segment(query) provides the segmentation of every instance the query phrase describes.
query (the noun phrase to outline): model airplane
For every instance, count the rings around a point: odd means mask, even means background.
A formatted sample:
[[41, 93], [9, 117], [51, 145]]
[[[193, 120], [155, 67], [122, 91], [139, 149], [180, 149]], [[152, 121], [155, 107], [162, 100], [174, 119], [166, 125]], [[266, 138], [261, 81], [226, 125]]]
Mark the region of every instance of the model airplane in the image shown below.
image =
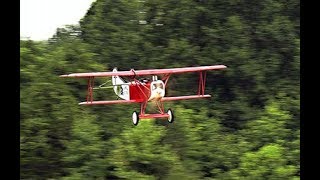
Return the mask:
[[[169, 108], [165, 113], [163, 102], [168, 101], [185, 100], [189, 99], [208, 98], [212, 96], [205, 93], [206, 71], [223, 69], [228, 68], [224, 65], [216, 65], [214, 66], [186, 67], [182, 68], [160, 69], [138, 70], [131, 69], [130, 71], [118, 71], [115, 67], [112, 72], [102, 72], [80, 73], [75, 73], [66, 75], [62, 75], [59, 77], [87, 78], [88, 82], [87, 95], [86, 102], [78, 103], [81, 105], [104, 105], [113, 104], [136, 103], [140, 103], [140, 112], [134, 111], [132, 115], [132, 120], [134, 125], [138, 125], [140, 119], [157, 118], [166, 118], [170, 124], [174, 121], [173, 111]], [[172, 74], [187, 73], [189, 72], [198, 72], [199, 76], [198, 91], [197, 95], [193, 95], [172, 97], [165, 97], [165, 89], [169, 79]], [[110, 75], [112, 79], [112, 84], [115, 94], [123, 100], [99, 101], [93, 101], [93, 90], [101, 88], [105, 86], [99, 86], [98, 88], [94, 88], [94, 78], [105, 77], [109, 77]], [[149, 101], [153, 101], [156, 103], [159, 113], [155, 114], [146, 114], [145, 111]], [[144, 76], [152, 76], [152, 80], [146, 79], [140, 79]], [[157, 75], [158, 75], [163, 76], [159, 80]]]

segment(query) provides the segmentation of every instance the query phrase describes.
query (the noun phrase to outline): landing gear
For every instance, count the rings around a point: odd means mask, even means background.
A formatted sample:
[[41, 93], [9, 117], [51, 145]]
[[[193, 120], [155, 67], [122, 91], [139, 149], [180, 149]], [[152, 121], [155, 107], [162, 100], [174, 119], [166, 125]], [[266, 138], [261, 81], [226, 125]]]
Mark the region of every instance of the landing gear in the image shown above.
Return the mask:
[[139, 112], [138, 114], [135, 110], [132, 115], [132, 120], [134, 125], [137, 126], [139, 122]]
[[133, 112], [132, 117], [132, 121], [135, 126], [137, 126], [141, 117], [141, 119], [146, 119], [163, 118], [167, 118], [167, 120], [169, 123], [173, 123], [174, 121], [174, 116], [173, 111], [169, 108], [167, 112], [168, 113], [158, 114], [144, 114], [139, 116], [139, 113], [135, 111]]
[[169, 114], [168, 121], [169, 123], [173, 123], [174, 119], [173, 111], [169, 108], [167, 112], [168, 116]]

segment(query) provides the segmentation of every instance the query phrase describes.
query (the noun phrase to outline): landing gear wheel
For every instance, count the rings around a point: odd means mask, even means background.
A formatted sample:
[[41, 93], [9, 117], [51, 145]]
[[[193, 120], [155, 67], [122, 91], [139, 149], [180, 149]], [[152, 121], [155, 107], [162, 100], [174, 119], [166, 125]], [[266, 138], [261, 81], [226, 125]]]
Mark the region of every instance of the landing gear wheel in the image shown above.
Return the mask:
[[173, 123], [174, 120], [174, 116], [173, 111], [169, 108], [167, 112], [169, 116], [168, 118], [168, 122], [171, 123]]
[[132, 115], [132, 120], [134, 125], [137, 126], [139, 122], [139, 112], [138, 114], [135, 110]]

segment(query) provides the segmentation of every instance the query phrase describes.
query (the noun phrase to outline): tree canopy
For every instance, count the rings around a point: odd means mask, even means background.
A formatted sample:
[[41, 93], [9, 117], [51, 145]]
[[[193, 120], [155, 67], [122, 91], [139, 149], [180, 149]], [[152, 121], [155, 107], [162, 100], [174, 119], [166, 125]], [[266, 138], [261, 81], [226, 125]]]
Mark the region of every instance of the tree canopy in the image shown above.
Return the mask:
[[[20, 40], [20, 179], [183, 179], [299, 179], [300, 173], [300, 1], [286, 1], [263, 0], [257, 1], [241, 1], [229, 0], [225, 1], [189, 0], [144, 1], [132, 0], [115, 1], [111, 0], [96, 0], [78, 25], [70, 25], [58, 28], [55, 35], [46, 41]], [[164, 106], [173, 109], [176, 119], [172, 125], [160, 119], [142, 121], [136, 127], [131, 124], [131, 112], [140, 108], [135, 105], [123, 105], [92, 107], [78, 106], [78, 102], [83, 101], [86, 95], [86, 82], [78, 79], [60, 79], [59, 75], [77, 72], [109, 71], [115, 66], [120, 70], [194, 66], [223, 64], [229, 67], [226, 71], [208, 72], [206, 92], [214, 96], [209, 100], [194, 100], [169, 103]], [[186, 95], [194, 93], [198, 77], [192, 74], [172, 75], [169, 81], [166, 94], [171, 95]], [[116, 98], [111, 88], [95, 92], [94, 97], [101, 100]], [[107, 79], [97, 79], [96, 83], [104, 83]]]

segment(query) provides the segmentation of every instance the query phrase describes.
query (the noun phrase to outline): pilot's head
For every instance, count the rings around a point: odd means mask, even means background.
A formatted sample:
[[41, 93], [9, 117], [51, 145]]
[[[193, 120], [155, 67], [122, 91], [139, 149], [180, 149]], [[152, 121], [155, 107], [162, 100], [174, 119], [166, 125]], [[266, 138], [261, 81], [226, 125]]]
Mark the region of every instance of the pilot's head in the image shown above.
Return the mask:
[[164, 85], [162, 81], [158, 82], [154, 82], [152, 85], [151, 90], [151, 95], [149, 99], [150, 100], [160, 100], [164, 95]]

